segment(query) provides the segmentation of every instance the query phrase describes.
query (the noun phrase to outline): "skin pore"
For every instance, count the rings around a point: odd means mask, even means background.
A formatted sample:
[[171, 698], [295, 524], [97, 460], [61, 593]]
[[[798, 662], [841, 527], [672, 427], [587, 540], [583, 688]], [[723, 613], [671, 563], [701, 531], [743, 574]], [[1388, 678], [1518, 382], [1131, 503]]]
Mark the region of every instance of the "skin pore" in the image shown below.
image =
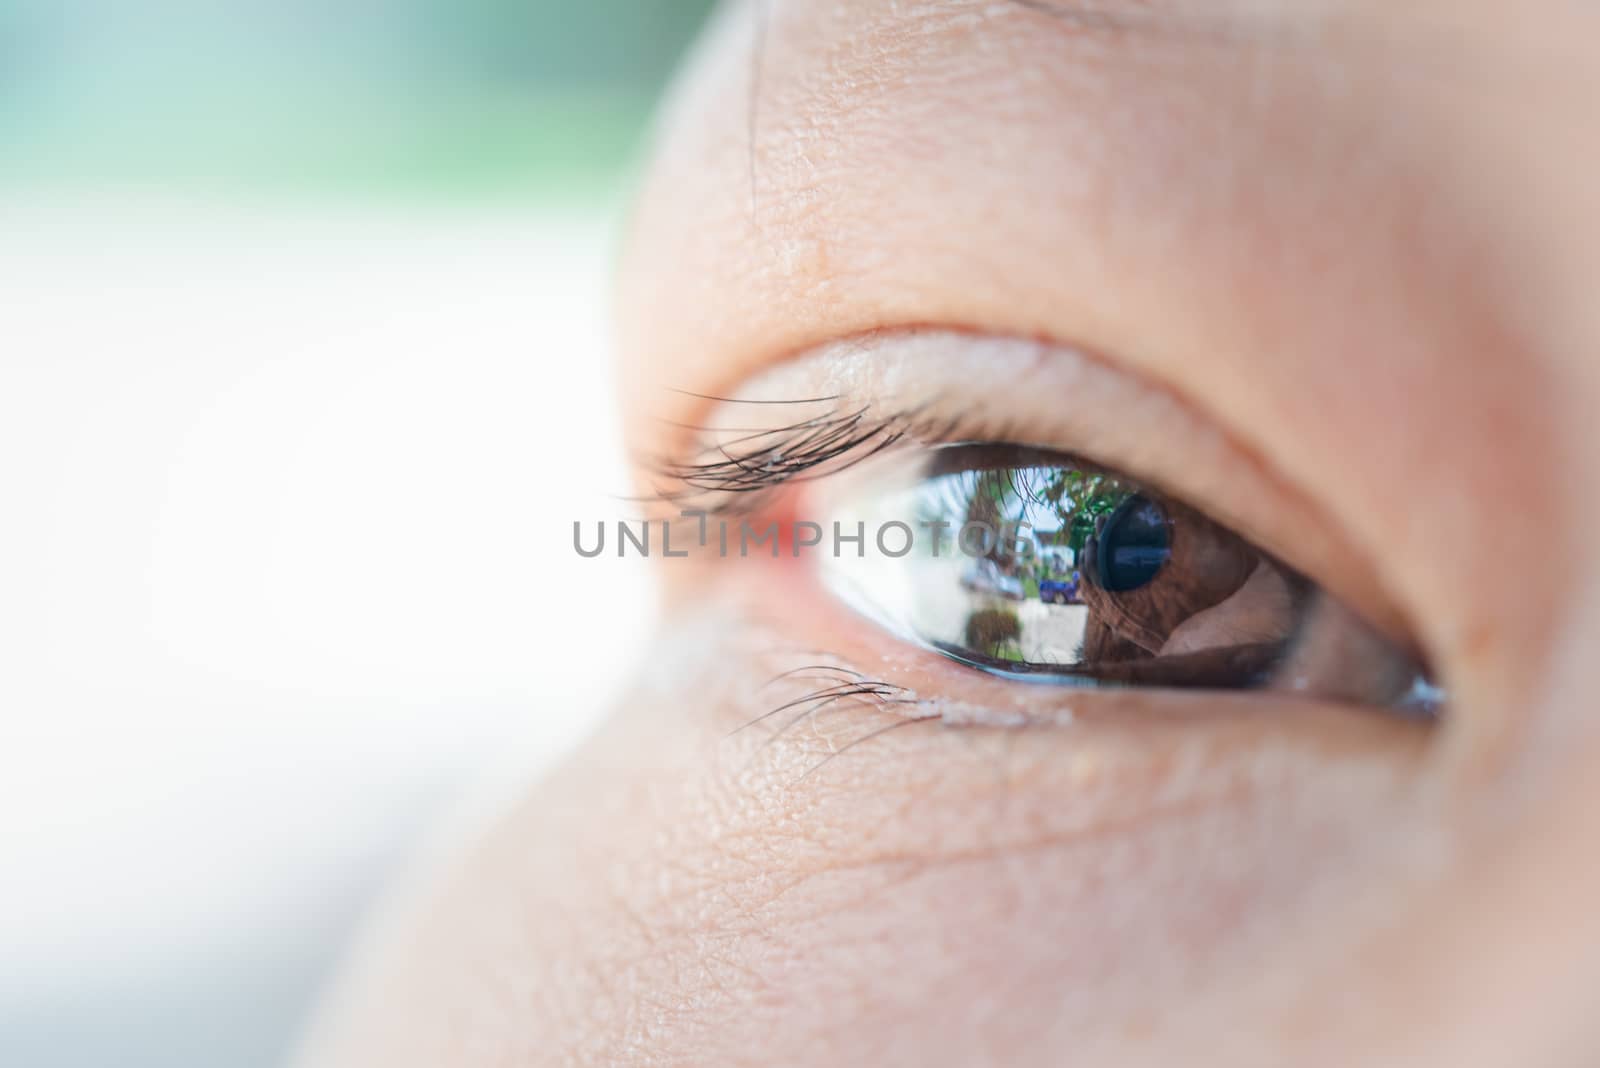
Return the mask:
[[[1425, 654], [1452, 696], [1439, 724], [1270, 693], [1086, 691], [1008, 683], [908, 645], [844, 608], [792, 559], [663, 559], [666, 626], [608, 725], [461, 853], [354, 973], [307, 1060], [320, 1068], [547, 1065], [1588, 1065], [1600, 1052], [1591, 994], [1600, 980], [1599, 728], [1592, 650], [1600, 646], [1600, 576], [1587, 550], [1600, 523], [1592, 413], [1600, 409], [1600, 221], [1592, 99], [1600, 16], [1578, 4], [1303, 2], [772, 0], [727, 5], [666, 105], [618, 274], [622, 402], [644, 492], [724, 398], [850, 397], [999, 426], [1031, 445], [1090, 453], [1202, 505]], [[832, 684], [843, 696], [784, 730], [768, 712]], [[776, 510], [827, 509], [827, 479], [780, 490]]]

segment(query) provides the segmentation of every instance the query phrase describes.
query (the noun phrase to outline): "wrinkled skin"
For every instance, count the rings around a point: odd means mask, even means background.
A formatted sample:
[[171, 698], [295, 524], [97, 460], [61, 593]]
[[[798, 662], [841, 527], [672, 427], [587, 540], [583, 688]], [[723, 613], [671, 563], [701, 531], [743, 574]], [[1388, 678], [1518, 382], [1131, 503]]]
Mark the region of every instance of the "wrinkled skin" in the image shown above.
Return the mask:
[[[563, 1065], [1428, 1065], [1575, 1068], [1600, 1063], [1600, 840], [1599, 484], [1600, 208], [1595, 100], [1600, 14], [1580, 3], [1163, 0], [1041, 3], [776, 0], [724, 10], [666, 106], [620, 268], [618, 318], [628, 430], [641, 457], [669, 449], [670, 422], [695, 422], [710, 395], [833, 341], [922, 326], [958, 331], [918, 352], [917, 380], [970, 382], [960, 399], [1046, 445], [1079, 446], [1064, 352], [1087, 350], [1128, 434], [1100, 433], [1096, 458], [1175, 486], [1427, 652], [1453, 697], [1439, 726], [1276, 695], [1026, 692], [900, 644], [828, 602], [802, 568], [702, 559], [662, 561], [666, 623], [632, 693], [600, 733], [460, 852], [356, 967], [307, 1057], [318, 1068]], [[764, 727], [729, 734], [795, 693], [768, 683], [819, 654], [941, 702], [932, 718], [896, 719], [873, 701], [842, 701], [768, 742]], [[959, 369], [1002, 364], [984, 339], [1030, 338], [1039, 353], [989, 377]]]

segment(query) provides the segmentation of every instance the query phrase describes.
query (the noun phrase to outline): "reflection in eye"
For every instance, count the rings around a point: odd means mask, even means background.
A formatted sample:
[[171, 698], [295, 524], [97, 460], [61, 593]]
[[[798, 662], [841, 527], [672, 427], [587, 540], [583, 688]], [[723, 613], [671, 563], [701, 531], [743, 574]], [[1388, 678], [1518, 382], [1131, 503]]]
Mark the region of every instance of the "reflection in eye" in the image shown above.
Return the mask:
[[924, 452], [912, 467], [859, 478], [832, 517], [848, 527], [901, 531], [890, 552], [833, 553], [824, 567], [829, 584], [856, 607], [901, 635], [974, 667], [1008, 677], [1076, 685], [1124, 685], [1224, 689], [1277, 689], [1431, 716], [1442, 698], [1417, 661], [1290, 567], [1183, 503], [1065, 455], [1011, 446], [957, 445]]
[[1129, 495], [1100, 525], [1088, 545], [1098, 547], [1094, 555], [1097, 584], [1103, 590], [1114, 593], [1131, 592], [1152, 583], [1171, 556], [1171, 538], [1168, 528], [1169, 520], [1158, 503], [1142, 495]]

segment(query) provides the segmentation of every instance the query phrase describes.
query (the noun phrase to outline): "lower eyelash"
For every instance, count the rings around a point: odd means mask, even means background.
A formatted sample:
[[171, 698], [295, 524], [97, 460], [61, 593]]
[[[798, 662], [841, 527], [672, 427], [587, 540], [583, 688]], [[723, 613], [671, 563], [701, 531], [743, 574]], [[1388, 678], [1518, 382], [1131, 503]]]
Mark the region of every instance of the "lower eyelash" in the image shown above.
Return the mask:
[[786, 721], [768, 736], [767, 742], [771, 742], [794, 726], [832, 704], [848, 701], [880, 708], [891, 705], [913, 706], [921, 703], [913, 691], [889, 682], [873, 679], [850, 669], [824, 664], [803, 666], [780, 674], [769, 680], [767, 687], [792, 679], [833, 683], [802, 696], [785, 702], [765, 712], [730, 732], [730, 737], [791, 710], [801, 709], [795, 718]]
[[809, 663], [772, 676], [762, 688], [762, 693], [796, 680], [814, 685], [802, 694], [782, 701], [731, 731], [726, 737], [731, 739], [763, 724], [774, 724], [748, 756], [751, 762], [770, 750], [771, 746], [829, 709], [845, 705], [855, 706], [863, 714], [859, 721], [866, 728], [836, 746], [829, 737], [829, 750], [794, 777], [791, 786], [801, 781], [844, 753], [904, 726], [941, 722], [940, 713], [910, 689], [835, 664]]
[[854, 748], [877, 739], [893, 731], [906, 727], [937, 722], [936, 717], [906, 717], [869, 731], [828, 754], [801, 774], [794, 782], [799, 783], [832, 761]]
[[793, 680], [818, 684], [814, 688], [771, 707], [725, 735], [730, 740], [764, 724], [776, 722], [748, 756], [751, 763], [806, 722], [813, 722], [825, 710], [843, 705], [855, 706], [861, 713], [862, 730], [840, 745], [836, 745], [793, 779], [793, 786], [843, 754], [905, 726], [920, 724], [950, 728], [967, 727], [1014, 728], [1029, 726], [1063, 727], [1075, 722], [1071, 710], [1057, 707], [1046, 714], [1028, 714], [938, 697], [924, 697], [911, 689], [837, 664], [809, 663], [772, 676], [762, 688], [763, 692]]

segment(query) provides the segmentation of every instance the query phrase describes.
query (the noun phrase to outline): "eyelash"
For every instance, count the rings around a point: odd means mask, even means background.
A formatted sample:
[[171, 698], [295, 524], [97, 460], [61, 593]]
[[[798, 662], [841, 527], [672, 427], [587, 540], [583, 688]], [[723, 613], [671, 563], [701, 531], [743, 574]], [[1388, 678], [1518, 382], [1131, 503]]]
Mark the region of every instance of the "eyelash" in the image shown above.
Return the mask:
[[[653, 492], [648, 500], [660, 504], [703, 505], [710, 515], [741, 515], [760, 511], [773, 491], [788, 484], [816, 480], [846, 471], [898, 444], [941, 445], [964, 439], [1006, 440], [1011, 436], [1003, 429], [960, 418], [929, 420], [919, 408], [875, 416], [867, 404], [853, 409], [837, 408], [827, 414], [768, 429], [672, 424], [679, 429], [699, 434], [744, 434], [729, 441], [705, 441], [683, 460], [659, 459], [648, 468], [671, 488]], [[687, 394], [722, 405], [799, 406], [839, 402], [839, 396], [782, 401], [755, 401]], [[760, 442], [742, 452], [729, 452], [731, 446]], [[712, 454], [721, 458], [702, 460]]]
[[[688, 394], [715, 405], [718, 412], [780, 408], [796, 414], [781, 426], [761, 428], [759, 419], [739, 420], [739, 426], [672, 423], [675, 428], [693, 435], [682, 460], [662, 460], [650, 468], [666, 486], [646, 498], [654, 503], [699, 509], [709, 516], [744, 517], [769, 511], [778, 492], [793, 483], [812, 482], [840, 474], [898, 445], [935, 450], [945, 447], [1006, 450], [1008, 458], [1001, 466], [1013, 466], [1029, 453], [1045, 457], [1040, 462], [1070, 461], [1075, 468], [1106, 471], [1093, 461], [1081, 461], [1059, 450], [997, 444], [1031, 437], [1025, 430], [950, 412], [955, 407], [948, 396], [933, 396], [918, 407], [881, 414], [867, 401], [845, 401], [845, 394], [789, 399], [740, 399]], [[862, 679], [853, 688], [827, 689], [770, 711], [769, 715], [818, 702], [823, 706], [845, 698], [869, 699], [886, 685]], [[1145, 485], [1158, 492], [1164, 490], [1159, 481]], [[1425, 663], [1419, 662], [1419, 679], [1425, 677]], [[974, 665], [990, 674], [1010, 675]], [[1440, 702], [1429, 703], [1430, 716]]]
[[869, 722], [865, 731], [859, 732], [841, 745], [834, 746], [818, 760], [808, 765], [793, 781], [798, 783], [850, 750], [903, 727], [941, 723], [941, 716], [911, 690], [887, 681], [879, 680], [843, 666], [823, 663], [809, 663], [773, 676], [762, 689], [767, 690], [794, 681], [822, 684], [783, 702], [754, 717], [729, 733], [730, 739], [793, 711], [768, 732], [751, 753], [752, 760], [805, 722], [812, 722], [827, 709], [840, 704], [857, 704], [863, 711], [883, 713], [888, 722]]

